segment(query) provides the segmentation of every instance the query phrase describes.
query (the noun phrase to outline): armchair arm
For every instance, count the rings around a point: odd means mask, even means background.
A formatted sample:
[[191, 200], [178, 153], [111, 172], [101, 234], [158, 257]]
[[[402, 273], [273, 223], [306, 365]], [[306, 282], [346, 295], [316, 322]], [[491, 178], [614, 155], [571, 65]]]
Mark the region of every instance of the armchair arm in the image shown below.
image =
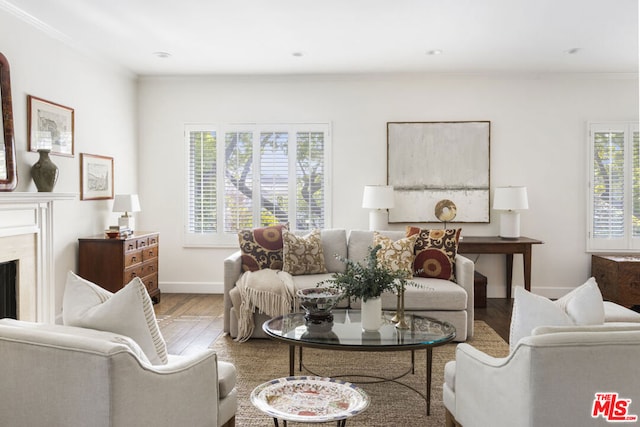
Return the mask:
[[527, 397], [530, 385], [530, 380], [526, 375], [528, 368], [523, 365], [529, 363], [528, 352], [515, 352], [504, 358], [494, 358], [468, 344], [458, 344], [456, 351], [455, 394], [455, 414], [456, 420], [466, 427], [481, 426], [508, 426], [519, 425], [518, 420], [527, 419], [530, 410]]
[[464, 289], [467, 293], [467, 339], [473, 337], [474, 333], [474, 274], [475, 266], [473, 261], [457, 253], [455, 260], [455, 269], [456, 283]]
[[230, 290], [234, 287], [237, 281], [240, 277], [242, 273], [242, 265], [241, 252], [239, 249], [224, 260], [224, 293], [223, 297], [224, 303], [224, 332], [229, 333], [230, 331], [230, 312], [232, 305], [229, 294]]
[[219, 386], [218, 381], [217, 358], [215, 351], [207, 350], [197, 354], [181, 357], [172, 357], [168, 364], [162, 366], [140, 365], [131, 354], [123, 353], [113, 358], [110, 375], [113, 388], [111, 392], [113, 425], [127, 425], [144, 420], [145, 425], [164, 426], [187, 425], [193, 426], [218, 425]]

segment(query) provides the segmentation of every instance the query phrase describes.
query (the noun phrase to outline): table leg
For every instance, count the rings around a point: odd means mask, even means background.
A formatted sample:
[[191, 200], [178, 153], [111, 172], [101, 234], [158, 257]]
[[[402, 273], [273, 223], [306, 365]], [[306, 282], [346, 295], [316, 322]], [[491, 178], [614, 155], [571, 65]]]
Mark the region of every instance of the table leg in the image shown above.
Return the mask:
[[299, 366], [299, 372], [302, 372], [303, 360], [303, 348], [301, 345], [298, 350], [299, 352], [299, 358], [298, 362]]
[[411, 373], [414, 374], [415, 374], [415, 350], [411, 350]]
[[524, 285], [526, 290], [530, 292], [531, 286], [531, 265], [532, 249], [530, 244], [524, 250], [523, 254], [524, 274]]
[[432, 353], [432, 347], [427, 347], [426, 352], [426, 397], [427, 395], [426, 404], [426, 411], [428, 417], [430, 414], [431, 391], [431, 387]]
[[509, 253], [510, 254], [506, 254], [506, 289], [507, 299], [511, 299], [512, 291], [513, 264], [513, 254]]
[[295, 345], [290, 345], [289, 348], [289, 374], [290, 376], [294, 376], [295, 366]]

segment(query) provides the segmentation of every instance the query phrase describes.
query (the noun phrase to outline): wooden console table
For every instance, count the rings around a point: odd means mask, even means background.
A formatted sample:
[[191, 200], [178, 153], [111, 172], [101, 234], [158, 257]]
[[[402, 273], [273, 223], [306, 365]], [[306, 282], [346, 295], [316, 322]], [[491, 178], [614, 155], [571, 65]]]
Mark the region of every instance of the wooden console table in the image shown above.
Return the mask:
[[506, 254], [506, 287], [507, 299], [511, 298], [512, 289], [513, 257], [514, 254], [522, 254], [524, 267], [524, 281], [525, 289], [530, 291], [531, 287], [531, 267], [532, 245], [545, 243], [541, 241], [526, 237], [522, 237], [515, 239], [504, 239], [497, 236], [465, 236], [459, 241], [458, 252], [462, 254]]

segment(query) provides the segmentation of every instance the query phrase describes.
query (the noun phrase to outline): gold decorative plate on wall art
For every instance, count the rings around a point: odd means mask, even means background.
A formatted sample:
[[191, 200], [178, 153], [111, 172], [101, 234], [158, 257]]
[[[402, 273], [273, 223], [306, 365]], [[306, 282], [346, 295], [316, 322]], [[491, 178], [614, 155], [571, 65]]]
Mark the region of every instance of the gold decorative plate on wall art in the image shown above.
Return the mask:
[[454, 202], [447, 199], [443, 199], [438, 202], [435, 207], [435, 216], [441, 221], [445, 222], [452, 221], [456, 216], [457, 212], [457, 208]]

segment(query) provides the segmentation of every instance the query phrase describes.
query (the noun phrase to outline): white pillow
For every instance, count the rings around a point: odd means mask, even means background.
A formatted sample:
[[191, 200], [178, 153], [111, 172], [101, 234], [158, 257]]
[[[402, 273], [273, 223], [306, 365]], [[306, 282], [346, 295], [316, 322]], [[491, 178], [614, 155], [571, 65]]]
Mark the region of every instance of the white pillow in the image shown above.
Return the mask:
[[592, 325], [600, 325], [604, 323], [605, 316], [602, 295], [594, 278], [590, 278], [587, 282], [555, 301], [533, 294], [521, 288], [516, 288], [512, 315], [510, 335], [510, 349], [512, 350], [520, 339], [526, 336], [530, 336], [535, 328], [539, 326]]
[[71, 270], [68, 274], [63, 300], [63, 323], [67, 325], [112, 332], [130, 337], [140, 346], [149, 360], [154, 365], [166, 364], [168, 360], [166, 344], [158, 327], [152, 303], [145, 286], [140, 279], [136, 277], [128, 284], [114, 294], [76, 275]]
[[564, 310], [576, 325], [600, 325], [604, 323], [605, 317], [603, 299], [595, 278], [591, 277], [582, 285], [576, 288], [564, 296], [558, 299], [555, 303]]
[[533, 294], [518, 286], [515, 291], [510, 331], [510, 337], [509, 341], [510, 351], [513, 351], [516, 345], [520, 339], [531, 335], [533, 330], [539, 326], [564, 326], [573, 324], [572, 320], [559, 305], [544, 297]]

